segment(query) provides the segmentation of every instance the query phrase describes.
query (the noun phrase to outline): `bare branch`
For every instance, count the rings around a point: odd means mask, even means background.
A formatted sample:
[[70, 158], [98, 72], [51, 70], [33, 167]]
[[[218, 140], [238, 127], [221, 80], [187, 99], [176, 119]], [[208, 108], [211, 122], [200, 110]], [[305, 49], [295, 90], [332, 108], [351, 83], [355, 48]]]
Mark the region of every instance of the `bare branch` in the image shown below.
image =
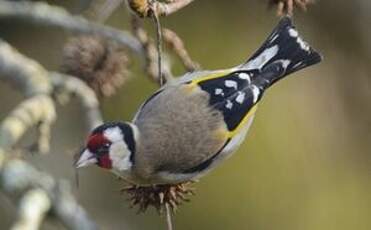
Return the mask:
[[142, 48], [140, 42], [128, 33], [124, 31], [122, 31], [106, 26], [91, 22], [80, 16], [74, 16], [70, 14], [62, 8], [48, 5], [48, 4], [41, 2], [35, 2], [35, 3], [27, 1], [16, 2], [12, 1], [0, 1], [0, 18], [11, 18], [18, 19], [42, 25], [58, 27], [67, 30], [80, 33], [91, 34], [99, 34], [99, 35], [115, 41], [120, 44], [128, 47], [132, 50], [142, 55]]
[[183, 64], [187, 71], [192, 71], [196, 70], [200, 68], [200, 65], [196, 62], [194, 62], [188, 53], [181, 38], [173, 31], [167, 28], [163, 28], [163, 35], [164, 41], [170, 48], [179, 58]]
[[[24, 133], [30, 128], [43, 122], [45, 125], [49, 125], [53, 123], [56, 117], [54, 103], [50, 97], [46, 95], [36, 95], [24, 101], [17, 106], [4, 120], [0, 126], [0, 146], [4, 149], [8, 149], [15, 144]], [[50, 135], [46, 137], [43, 137], [42, 144], [49, 146]]]
[[85, 111], [87, 118], [87, 123], [90, 130], [94, 129], [99, 125], [103, 123], [102, 117], [99, 108], [99, 103], [96, 95], [92, 89], [88, 86], [81, 80], [77, 78], [59, 73], [55, 72], [51, 74], [53, 86], [56, 87], [57, 93], [63, 93], [72, 94], [78, 97]]
[[[10, 157], [10, 152], [13, 146], [30, 127], [41, 124], [40, 129], [42, 136], [40, 145], [45, 147], [49, 145], [49, 126], [55, 119], [56, 115], [53, 101], [49, 94], [52, 88], [51, 82], [49, 79], [49, 73], [38, 63], [22, 55], [12, 48], [0, 38], [0, 73], [1, 79], [11, 80], [18, 86], [22, 86], [23, 90], [29, 97], [18, 105], [4, 120], [0, 126], [0, 189], [15, 199], [21, 199], [18, 222], [14, 225], [14, 229], [26, 229], [21, 226], [38, 226], [49, 208], [45, 200], [46, 196], [51, 206], [51, 210], [64, 225], [70, 229], [97, 229], [96, 225], [89, 219], [85, 211], [76, 201], [73, 196], [69, 187], [65, 183], [56, 181], [49, 175], [38, 171], [29, 164], [21, 160], [13, 159]], [[40, 189], [44, 192], [31, 193]], [[32, 216], [29, 211], [32, 207]], [[34, 203], [35, 199], [39, 201]], [[31, 192], [27, 191], [31, 188]]]
[[167, 3], [159, 2], [155, 2], [154, 5], [155, 13], [158, 15], [162, 16], [166, 16], [176, 12], [189, 4], [195, 0], [175, 0]]
[[67, 183], [62, 181], [55, 181], [50, 175], [38, 171], [29, 164], [21, 160], [14, 159], [6, 162], [3, 165], [0, 172], [0, 189], [2, 190], [11, 197], [16, 198], [21, 197], [30, 188], [40, 189], [44, 191], [51, 203], [51, 211], [68, 229], [79, 230], [88, 230], [97, 229], [97, 226], [91, 221], [82, 207], [75, 200]]
[[[25, 57], [17, 52], [17, 51], [5, 42], [0, 38], [0, 69], [1, 71], [0, 80], [6, 80], [11, 82], [27, 96], [30, 96], [41, 93], [51, 93], [51, 88], [47, 72], [43, 69], [41, 65], [34, 61]], [[1, 6], [0, 9], [1, 12]]]
[[33, 189], [29, 191], [21, 198], [18, 211], [18, 218], [16, 222], [11, 229], [14, 230], [36, 230], [40, 228], [42, 221], [44, 217], [50, 209], [51, 205], [50, 201], [47, 195], [43, 190], [39, 189]]

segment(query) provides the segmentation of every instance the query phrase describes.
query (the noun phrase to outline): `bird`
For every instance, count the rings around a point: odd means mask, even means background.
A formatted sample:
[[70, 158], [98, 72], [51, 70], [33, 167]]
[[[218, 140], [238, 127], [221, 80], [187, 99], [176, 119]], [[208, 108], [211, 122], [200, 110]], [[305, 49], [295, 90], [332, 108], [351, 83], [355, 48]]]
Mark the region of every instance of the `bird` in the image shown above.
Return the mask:
[[282, 17], [277, 25], [259, 49], [244, 63], [231, 68], [208, 71], [204, 70], [187, 73], [180, 77], [168, 82], [155, 92], [142, 104], [131, 122], [116, 121], [104, 123], [93, 130], [88, 137], [86, 142], [75, 163], [76, 169], [92, 165], [96, 165], [113, 173], [131, 183], [144, 186], [149, 185], [174, 184], [196, 180], [205, 175], [233, 155], [244, 140], [255, 116], [258, 105], [267, 89], [288, 75], [322, 61], [322, 55], [313, 49], [308, 43], [304, 41], [295, 27], [290, 16]]

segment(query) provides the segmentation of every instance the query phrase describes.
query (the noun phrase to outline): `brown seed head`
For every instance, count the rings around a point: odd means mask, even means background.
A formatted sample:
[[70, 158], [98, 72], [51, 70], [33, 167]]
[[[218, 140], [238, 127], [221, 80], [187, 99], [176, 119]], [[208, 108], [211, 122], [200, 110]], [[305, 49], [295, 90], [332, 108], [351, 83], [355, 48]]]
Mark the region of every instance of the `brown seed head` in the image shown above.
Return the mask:
[[84, 81], [91, 87], [92, 87], [97, 94], [103, 96], [112, 96], [116, 91], [125, 81], [129, 75], [128, 66], [129, 60], [125, 52], [114, 44], [96, 36], [84, 36], [86, 35], [72, 38], [66, 44], [63, 51], [62, 71], [65, 73], [76, 76]]
[[188, 195], [194, 195], [194, 189], [190, 185], [194, 182], [186, 182], [181, 184], [169, 185], [159, 185], [145, 186], [131, 185], [121, 190], [123, 193], [127, 193], [129, 197], [130, 205], [132, 207], [139, 206], [138, 212], [146, 212], [147, 208], [151, 206], [155, 208], [161, 214], [165, 209], [165, 205], [168, 204], [172, 211], [175, 212], [178, 206], [185, 202], [189, 201]]

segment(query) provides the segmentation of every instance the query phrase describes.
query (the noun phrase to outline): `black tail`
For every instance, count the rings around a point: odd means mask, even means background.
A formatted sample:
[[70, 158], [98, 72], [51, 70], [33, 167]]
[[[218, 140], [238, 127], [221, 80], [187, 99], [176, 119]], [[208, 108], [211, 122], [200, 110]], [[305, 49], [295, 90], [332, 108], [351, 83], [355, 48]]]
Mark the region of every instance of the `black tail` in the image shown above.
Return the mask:
[[320, 54], [314, 50], [302, 39], [293, 25], [290, 17], [284, 17], [258, 51], [244, 64], [239, 67], [243, 70], [250, 70], [259, 72], [254, 80], [261, 88], [266, 88], [268, 87], [285, 76], [289, 74], [320, 62], [322, 58]]

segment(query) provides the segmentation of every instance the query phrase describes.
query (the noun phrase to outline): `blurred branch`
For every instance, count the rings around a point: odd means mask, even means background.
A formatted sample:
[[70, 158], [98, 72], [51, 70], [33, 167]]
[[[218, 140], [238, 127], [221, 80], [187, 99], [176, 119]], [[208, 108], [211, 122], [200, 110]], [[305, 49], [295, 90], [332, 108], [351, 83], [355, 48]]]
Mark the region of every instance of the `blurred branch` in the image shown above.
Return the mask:
[[31, 59], [27, 58], [20, 54], [14, 49], [0, 38], [0, 69], [1, 71], [0, 80], [5, 80], [10, 82], [23, 92], [26, 96], [30, 96], [42, 93], [51, 93], [51, 88], [47, 71], [45, 71], [41, 65]]
[[[97, 229], [97, 226], [90, 219], [82, 207], [77, 202], [73, 196], [70, 188], [66, 182], [54, 180], [50, 175], [37, 170], [29, 164], [21, 160], [14, 159], [12, 160], [6, 161], [0, 171], [0, 189], [14, 199], [20, 198], [30, 190], [28, 189], [40, 189], [45, 192], [51, 204], [50, 212], [69, 229], [78, 230], [84, 230]], [[41, 218], [39, 217], [33, 216], [33, 218]]]
[[[38, 228], [46, 212], [50, 210], [68, 229], [97, 229], [96, 225], [89, 219], [86, 213], [81, 206], [77, 203], [72, 194], [68, 184], [57, 181], [47, 174], [38, 171], [29, 164], [21, 160], [14, 159], [9, 153], [12, 148], [29, 128], [41, 124], [39, 133], [46, 136], [40, 138], [44, 144], [49, 146], [50, 135], [49, 134], [49, 128], [56, 118], [54, 103], [48, 92], [53, 88], [48, 76], [51, 74], [43, 68], [40, 64], [24, 56], [19, 53], [0, 38], [0, 80], [11, 80], [16, 86], [20, 86], [28, 97], [15, 108], [3, 121], [0, 126], [0, 189], [11, 197], [20, 201], [18, 216], [17, 221], [12, 229], [33, 229]], [[85, 89], [84, 93], [89, 92]]]
[[56, 90], [57, 97], [64, 97], [60, 99], [62, 103], [66, 103], [66, 100], [68, 100], [68, 96], [74, 95], [79, 99], [85, 111], [87, 118], [87, 123], [90, 130], [94, 129], [99, 125], [103, 123], [102, 115], [99, 109], [99, 102], [97, 97], [93, 90], [84, 82], [78, 78], [66, 75], [59, 73], [55, 72], [51, 74], [52, 83]]
[[[42, 123], [49, 126], [55, 121], [56, 115], [54, 103], [48, 95], [44, 95], [40, 94], [27, 99], [20, 103], [3, 121], [0, 126], [0, 146], [4, 149], [8, 149], [13, 146], [26, 131], [27, 130]], [[47, 145], [46, 149], [40, 150], [40, 152], [44, 153], [49, 150], [49, 146], [50, 136], [42, 136], [42, 145]], [[0, 74], [1, 72], [1, 66], [0, 68]]]
[[23, 1], [19, 2], [9, 1], [0, 1], [0, 18], [13, 18], [48, 26], [53, 26], [75, 32], [87, 34], [99, 34], [99, 35], [112, 40], [120, 44], [128, 47], [137, 53], [142, 54], [142, 48], [140, 42], [128, 33], [124, 31], [122, 31], [106, 26], [91, 22], [80, 16], [74, 16], [70, 14], [62, 8], [56, 6], [52, 6], [42, 2], [35, 2]]
[[33, 189], [25, 193], [25, 194], [20, 201], [18, 213], [18, 218], [16, 222], [11, 229], [14, 230], [36, 230], [40, 228], [43, 219], [49, 210], [51, 205], [47, 195], [43, 190], [39, 189]]
[[124, 0], [101, 0], [99, 1], [92, 1], [91, 5], [87, 11], [88, 18], [92, 18], [98, 22], [102, 23], [106, 21], [115, 10], [117, 8], [122, 4]]
[[179, 58], [187, 71], [194, 71], [200, 68], [200, 65], [196, 62], [192, 60], [187, 51], [181, 38], [173, 31], [169, 29], [165, 28], [164, 27], [162, 31], [163, 33], [163, 37], [164, 41], [170, 48]]
[[25, 95], [29, 97], [28, 99], [24, 101], [5, 119], [0, 127], [0, 145], [6, 148], [14, 144], [25, 131], [26, 130], [35, 125], [39, 125], [40, 137], [38, 143], [39, 150], [43, 153], [48, 152], [50, 139], [49, 130], [50, 125], [54, 122], [56, 116], [54, 103], [48, 94], [50, 93], [52, 87], [48, 76], [49, 74], [39, 63], [24, 56], [19, 53], [4, 41], [0, 39], [0, 80], [4, 80], [12, 82], [14, 85], [21, 89]]

